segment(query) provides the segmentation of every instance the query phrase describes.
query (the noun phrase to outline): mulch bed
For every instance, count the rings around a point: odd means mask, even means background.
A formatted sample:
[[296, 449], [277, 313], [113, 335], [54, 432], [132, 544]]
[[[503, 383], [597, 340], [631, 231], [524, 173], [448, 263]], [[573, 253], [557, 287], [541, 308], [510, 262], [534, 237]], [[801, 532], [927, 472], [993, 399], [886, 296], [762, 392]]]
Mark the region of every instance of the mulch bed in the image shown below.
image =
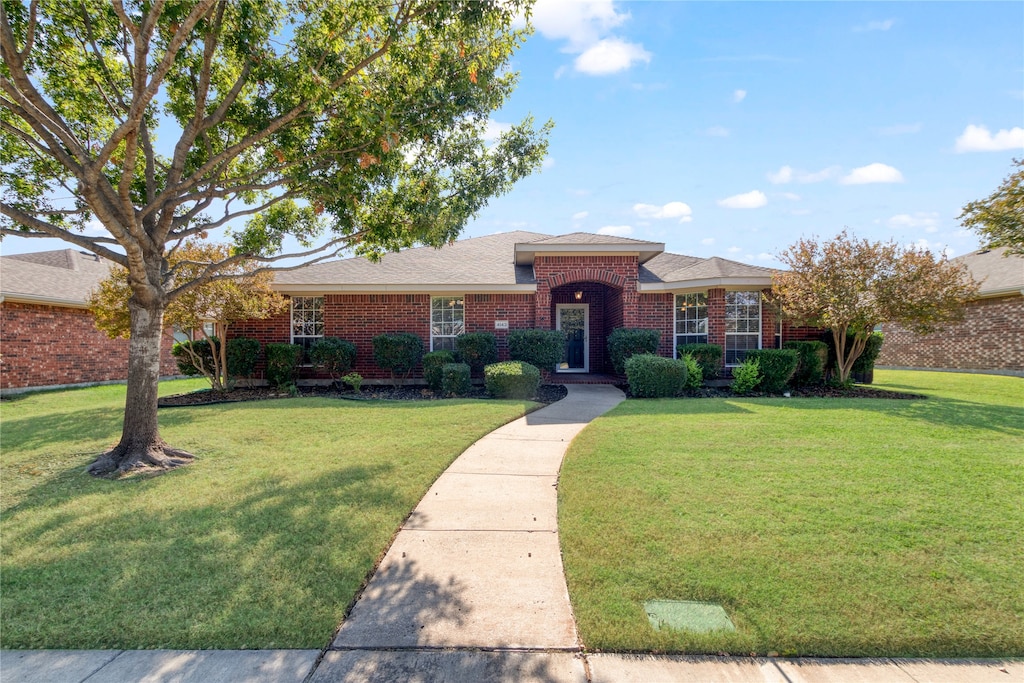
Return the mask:
[[[238, 388], [226, 393], [221, 393], [210, 390], [202, 390], [184, 394], [180, 394], [159, 398], [158, 407], [168, 407], [191, 406], [291, 398], [296, 397], [314, 397], [356, 400], [439, 400], [447, 397], [420, 386], [401, 387], [381, 386], [365, 386], [358, 394], [349, 390], [340, 391], [335, 388], [326, 386], [298, 387], [298, 393], [294, 395], [288, 392], [268, 387]], [[563, 385], [542, 385], [533, 400], [541, 403], [548, 404], [561, 400], [568, 393]], [[482, 386], [474, 386], [469, 393], [458, 398], [492, 399]]]
[[[824, 386], [808, 387], [789, 390], [790, 397], [797, 398], [853, 398], [876, 399], [924, 399], [928, 396], [918, 394], [897, 392], [873, 388], [865, 385], [857, 385], [850, 388]], [[705, 387], [698, 390], [687, 390], [681, 397], [694, 398], [731, 398], [739, 397], [726, 387]], [[773, 394], [754, 392], [743, 397], [760, 397], [783, 398], [784, 394]], [[632, 397], [627, 385], [617, 385], [628, 397]]]

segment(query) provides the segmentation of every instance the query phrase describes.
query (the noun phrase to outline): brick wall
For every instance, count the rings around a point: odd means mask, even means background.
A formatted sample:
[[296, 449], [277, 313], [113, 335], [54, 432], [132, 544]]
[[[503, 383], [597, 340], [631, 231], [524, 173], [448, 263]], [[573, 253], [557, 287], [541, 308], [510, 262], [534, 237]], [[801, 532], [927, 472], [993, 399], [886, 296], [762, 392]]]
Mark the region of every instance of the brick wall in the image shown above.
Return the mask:
[[639, 304], [638, 327], [657, 329], [661, 332], [658, 354], [670, 358], [674, 356], [674, 294], [666, 292], [660, 293], [643, 293], [639, 295]]
[[509, 329], [531, 329], [535, 327], [535, 307], [533, 294], [495, 294], [469, 294], [465, 300], [465, 319], [467, 332], [490, 332], [496, 336], [499, 350], [499, 360], [508, 360], [508, 347], [507, 340], [509, 330], [494, 330], [494, 321], [503, 320], [508, 322]]
[[[95, 328], [91, 313], [84, 309], [20, 303], [5, 301], [0, 306], [0, 337], [2, 344], [0, 363], [0, 388], [7, 389], [125, 380], [127, 376], [128, 339], [111, 339]], [[177, 367], [170, 353], [173, 338], [169, 330], [164, 335], [161, 351], [161, 375], [178, 375]]]
[[635, 256], [536, 256], [534, 264], [534, 272], [537, 283], [535, 320], [537, 328], [554, 329], [551, 291], [562, 286], [587, 282], [600, 283], [621, 291], [623, 320], [623, 326], [635, 327], [638, 294], [636, 287], [639, 259]]
[[876, 364], [886, 366], [1024, 372], [1024, 295], [975, 300], [968, 305], [964, 321], [933, 334], [920, 336], [893, 324], [884, 324], [885, 341]]
[[[557, 326], [556, 308], [558, 304], [587, 304], [589, 320], [589, 364], [590, 372], [597, 373], [609, 372], [607, 365], [607, 336], [609, 332], [607, 309], [608, 303], [612, 301], [621, 301], [618, 291], [599, 283], [587, 282], [581, 282], [551, 289], [551, 309], [550, 314], [553, 326]], [[577, 290], [583, 294], [579, 301], [574, 297]]]

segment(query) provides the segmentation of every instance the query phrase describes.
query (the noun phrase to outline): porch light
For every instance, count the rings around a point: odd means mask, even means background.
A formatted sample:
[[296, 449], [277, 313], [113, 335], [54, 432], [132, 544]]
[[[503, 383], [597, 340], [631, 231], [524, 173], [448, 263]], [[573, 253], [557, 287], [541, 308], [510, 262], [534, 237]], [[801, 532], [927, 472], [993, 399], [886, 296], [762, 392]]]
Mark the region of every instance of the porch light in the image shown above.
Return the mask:
[[583, 299], [583, 294], [582, 290], [577, 290], [574, 294], [575, 300], [579, 301]]

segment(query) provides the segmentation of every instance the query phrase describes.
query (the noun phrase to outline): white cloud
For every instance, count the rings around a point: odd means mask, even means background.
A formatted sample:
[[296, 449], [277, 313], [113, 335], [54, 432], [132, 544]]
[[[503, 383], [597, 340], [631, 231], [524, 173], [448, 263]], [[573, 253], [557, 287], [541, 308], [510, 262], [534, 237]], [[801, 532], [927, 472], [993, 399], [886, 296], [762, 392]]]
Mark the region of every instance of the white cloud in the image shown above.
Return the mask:
[[904, 182], [904, 178], [899, 170], [891, 166], [880, 163], [872, 163], [872, 164], [854, 169], [844, 177], [840, 179], [840, 183], [844, 185], [854, 185], [880, 183], [899, 183]]
[[661, 206], [641, 203], [635, 204], [632, 209], [639, 217], [649, 219], [679, 219], [679, 223], [683, 223], [692, 221], [692, 210], [690, 206], [682, 202], [674, 201]]
[[742, 251], [742, 248], [741, 248], [737, 246], [732, 246], [727, 249], [727, 252], [730, 253], [734, 254], [738, 253]]
[[574, 65], [577, 71], [591, 75], [606, 75], [627, 70], [636, 62], [641, 62], [649, 63], [652, 57], [651, 53], [645, 50], [641, 44], [630, 43], [617, 38], [608, 38], [602, 40], [590, 47], [576, 58]]
[[967, 126], [964, 131], [956, 140], [955, 151], [959, 153], [982, 151], [993, 151], [1016, 150], [1024, 147], [1024, 128], [1016, 127], [1009, 129], [1001, 129], [993, 135], [986, 126], [976, 126], [972, 124]]
[[801, 199], [800, 195], [793, 193], [789, 192], [780, 193], [781, 197], [790, 201], [800, 201]]
[[729, 137], [730, 132], [727, 128], [720, 126], [714, 126], [706, 129], [705, 134], [712, 137]]
[[918, 212], [912, 215], [910, 214], [898, 214], [888, 219], [887, 223], [890, 228], [899, 229], [923, 229], [929, 233], [937, 232], [939, 228], [938, 226], [939, 214], [935, 212]]
[[[565, 41], [562, 52], [579, 55], [574, 61], [574, 67], [577, 71], [590, 75], [606, 75], [626, 70], [638, 62], [649, 63], [652, 56], [641, 44], [628, 42], [610, 34], [612, 30], [621, 25], [630, 18], [630, 13], [617, 11], [613, 0], [584, 0], [573, 2], [562, 0], [539, 0], [533, 7], [531, 20], [534, 27], [548, 39]], [[555, 72], [555, 78], [559, 78], [566, 70], [562, 66]]]
[[589, 216], [589, 211], [580, 211], [572, 215], [572, 221], [581, 221], [585, 219]]
[[101, 221], [95, 218], [93, 218], [85, 223], [83, 234], [87, 236], [108, 236], [111, 234], [104, 226]]
[[621, 226], [604, 226], [597, 231], [597, 234], [624, 237], [631, 235], [633, 232], [632, 226], [626, 225]]
[[710, 246], [714, 244], [716, 239], [712, 238], [705, 238], [701, 240], [701, 244], [706, 246]]
[[496, 141], [502, 134], [511, 130], [512, 126], [510, 123], [503, 123], [489, 118], [486, 122], [483, 137], [484, 140], [490, 142]]
[[774, 255], [766, 252], [760, 252], [756, 257], [757, 260], [762, 261], [774, 261], [775, 259]]
[[747, 95], [747, 91], [742, 89], [736, 89], [733, 93], [732, 98], [734, 103], [740, 103], [745, 99]]
[[766, 176], [769, 181], [773, 184], [787, 184], [794, 181], [800, 183], [805, 184], [821, 182], [837, 175], [841, 169], [837, 166], [830, 166], [815, 172], [810, 172], [800, 169], [796, 169], [788, 165], [783, 165], [777, 172], [769, 172]]
[[866, 24], [853, 27], [853, 31], [857, 32], [886, 31], [890, 30], [895, 24], [895, 19], [885, 19], [887, 20], [875, 21], [871, 21]]
[[878, 133], [881, 135], [890, 136], [910, 134], [915, 134], [920, 132], [924, 126], [919, 121], [918, 123], [908, 124], [897, 124], [890, 126], [883, 127], [878, 129]]
[[553, 157], [548, 156], [544, 158], [541, 165], [542, 169], [548, 169], [553, 167], [556, 163]]
[[765, 194], [759, 190], [755, 190], [747, 193], [735, 195], [718, 201], [718, 205], [725, 208], [740, 209], [749, 209], [762, 207], [767, 204], [767, 198]]
[[913, 247], [944, 255], [948, 258], [954, 257], [956, 251], [950, 246], [941, 242], [931, 242], [927, 239], [921, 238], [915, 242], [906, 244], [907, 247]]

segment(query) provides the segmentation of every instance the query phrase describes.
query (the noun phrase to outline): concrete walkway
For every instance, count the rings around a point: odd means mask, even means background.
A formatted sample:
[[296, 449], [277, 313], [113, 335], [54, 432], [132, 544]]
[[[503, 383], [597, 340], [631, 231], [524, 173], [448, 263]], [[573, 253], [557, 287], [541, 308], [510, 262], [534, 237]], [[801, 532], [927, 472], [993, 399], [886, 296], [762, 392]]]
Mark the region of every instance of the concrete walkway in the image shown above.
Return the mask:
[[1024, 683], [1024, 661], [931, 662], [919, 660], [832, 660], [641, 656], [581, 653], [564, 577], [557, 531], [557, 478], [563, 455], [574, 437], [593, 419], [617, 405], [624, 397], [616, 388], [604, 385], [569, 385], [567, 398], [498, 429], [474, 444], [439, 478], [407, 520], [349, 616], [327, 650], [226, 651], [0, 651], [1, 683], [111, 683], [129, 681], [169, 683], [214, 683], [469, 682], [604, 683], [621, 682], [850, 683], [866, 681], [1000, 683]]

